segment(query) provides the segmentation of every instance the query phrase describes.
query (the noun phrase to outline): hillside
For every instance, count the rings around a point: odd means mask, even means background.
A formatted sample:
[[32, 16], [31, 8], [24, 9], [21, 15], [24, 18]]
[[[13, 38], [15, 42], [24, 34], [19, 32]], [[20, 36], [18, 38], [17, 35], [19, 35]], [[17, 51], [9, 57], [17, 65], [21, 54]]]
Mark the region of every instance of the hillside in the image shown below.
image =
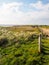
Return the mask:
[[[46, 29], [44, 28], [48, 26], [35, 26], [29, 25], [27, 26], [18, 26], [4, 27], [0, 27], [0, 65], [49, 65], [49, 40], [48, 36], [45, 36], [45, 33], [42, 33], [45, 32], [47, 31], [47, 29], [49, 30], [48, 28]], [[38, 39], [40, 32], [42, 34], [42, 38], [41, 40], [42, 46], [42, 50], [40, 54], [38, 51]], [[43, 29], [43, 32], [42, 31]]]

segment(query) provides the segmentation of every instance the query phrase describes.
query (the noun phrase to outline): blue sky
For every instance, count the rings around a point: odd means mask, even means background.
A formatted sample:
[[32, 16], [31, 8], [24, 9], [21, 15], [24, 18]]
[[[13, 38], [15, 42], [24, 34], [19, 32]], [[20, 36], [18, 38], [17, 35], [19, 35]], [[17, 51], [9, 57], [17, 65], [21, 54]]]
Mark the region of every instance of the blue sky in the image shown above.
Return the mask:
[[41, 1], [45, 4], [49, 3], [49, 0], [0, 0], [1, 4], [3, 2], [19, 2], [30, 3], [34, 2]]
[[44, 25], [48, 24], [49, 26], [49, 0], [0, 0], [0, 24], [10, 24], [14, 25], [12, 24], [21, 25], [25, 25], [23, 24], [27, 25], [38, 24], [43, 24], [41, 25], [46, 24]]

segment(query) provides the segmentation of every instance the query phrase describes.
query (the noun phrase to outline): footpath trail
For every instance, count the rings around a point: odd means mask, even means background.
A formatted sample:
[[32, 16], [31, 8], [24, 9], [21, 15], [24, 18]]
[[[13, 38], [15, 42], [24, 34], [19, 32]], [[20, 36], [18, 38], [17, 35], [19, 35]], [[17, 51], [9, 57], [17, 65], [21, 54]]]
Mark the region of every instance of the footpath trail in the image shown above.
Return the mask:
[[44, 28], [40, 28], [40, 29], [42, 32], [43, 33], [49, 36], [49, 29]]

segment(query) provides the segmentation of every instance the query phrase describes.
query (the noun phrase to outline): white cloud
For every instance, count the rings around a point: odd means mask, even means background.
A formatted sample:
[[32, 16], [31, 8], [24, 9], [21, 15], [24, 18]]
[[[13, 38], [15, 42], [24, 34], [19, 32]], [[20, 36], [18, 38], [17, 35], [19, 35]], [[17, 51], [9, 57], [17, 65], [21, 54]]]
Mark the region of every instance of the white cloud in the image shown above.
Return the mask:
[[41, 6], [43, 6], [41, 1], [36, 2], [38, 3], [32, 3], [29, 5], [38, 9], [42, 9], [43, 7]]
[[4, 3], [3, 2], [2, 6], [0, 6], [0, 24], [13, 24], [18, 23], [15, 21], [18, 21], [21, 16], [22, 12], [18, 10], [20, 9], [19, 8], [23, 5], [23, 3], [19, 3], [16, 2], [12, 3], [6, 3], [8, 4]]
[[[32, 7], [32, 9], [34, 8], [36, 8], [37, 10], [27, 11], [27, 12], [24, 12], [22, 10], [20, 10], [21, 7], [25, 5], [24, 3], [12, 2], [12, 3], [3, 3], [2, 5], [0, 5], [0, 24], [44, 24], [44, 21], [45, 21], [45, 24], [48, 24], [49, 21], [49, 4], [43, 4], [41, 1], [38, 1], [37, 3], [31, 3], [28, 5], [28, 8], [29, 6]], [[31, 8], [30, 8], [31, 9]], [[40, 10], [40, 11], [39, 11]]]
[[48, 4], [43, 4], [42, 1], [38, 1], [37, 3], [31, 3], [30, 6], [35, 8], [39, 10], [48, 10], [49, 6], [49, 2]]

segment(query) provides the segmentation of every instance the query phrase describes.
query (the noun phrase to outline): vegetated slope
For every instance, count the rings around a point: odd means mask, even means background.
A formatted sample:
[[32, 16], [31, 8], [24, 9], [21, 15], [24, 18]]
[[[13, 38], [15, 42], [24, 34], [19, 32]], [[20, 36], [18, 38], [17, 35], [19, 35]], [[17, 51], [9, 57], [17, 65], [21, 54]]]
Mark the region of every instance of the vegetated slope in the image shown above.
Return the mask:
[[[18, 31], [14, 31], [14, 33], [12, 29], [11, 32], [8, 27], [8, 29], [6, 28], [1, 28], [0, 31], [0, 65], [49, 65], [49, 51], [48, 53], [49, 49], [49, 39], [48, 39], [44, 37], [42, 37], [42, 51], [40, 55], [38, 52], [38, 35], [35, 34], [39, 33], [38, 29], [37, 28], [33, 31], [23, 31], [25, 30]], [[34, 32], [36, 33], [33, 33]]]
[[24, 26], [22, 25], [18, 26], [14, 26], [8, 27], [3, 27], [5, 30], [5, 28], [11, 31], [17, 32], [18, 31], [33, 31], [37, 30], [37, 26], [27, 25]]

